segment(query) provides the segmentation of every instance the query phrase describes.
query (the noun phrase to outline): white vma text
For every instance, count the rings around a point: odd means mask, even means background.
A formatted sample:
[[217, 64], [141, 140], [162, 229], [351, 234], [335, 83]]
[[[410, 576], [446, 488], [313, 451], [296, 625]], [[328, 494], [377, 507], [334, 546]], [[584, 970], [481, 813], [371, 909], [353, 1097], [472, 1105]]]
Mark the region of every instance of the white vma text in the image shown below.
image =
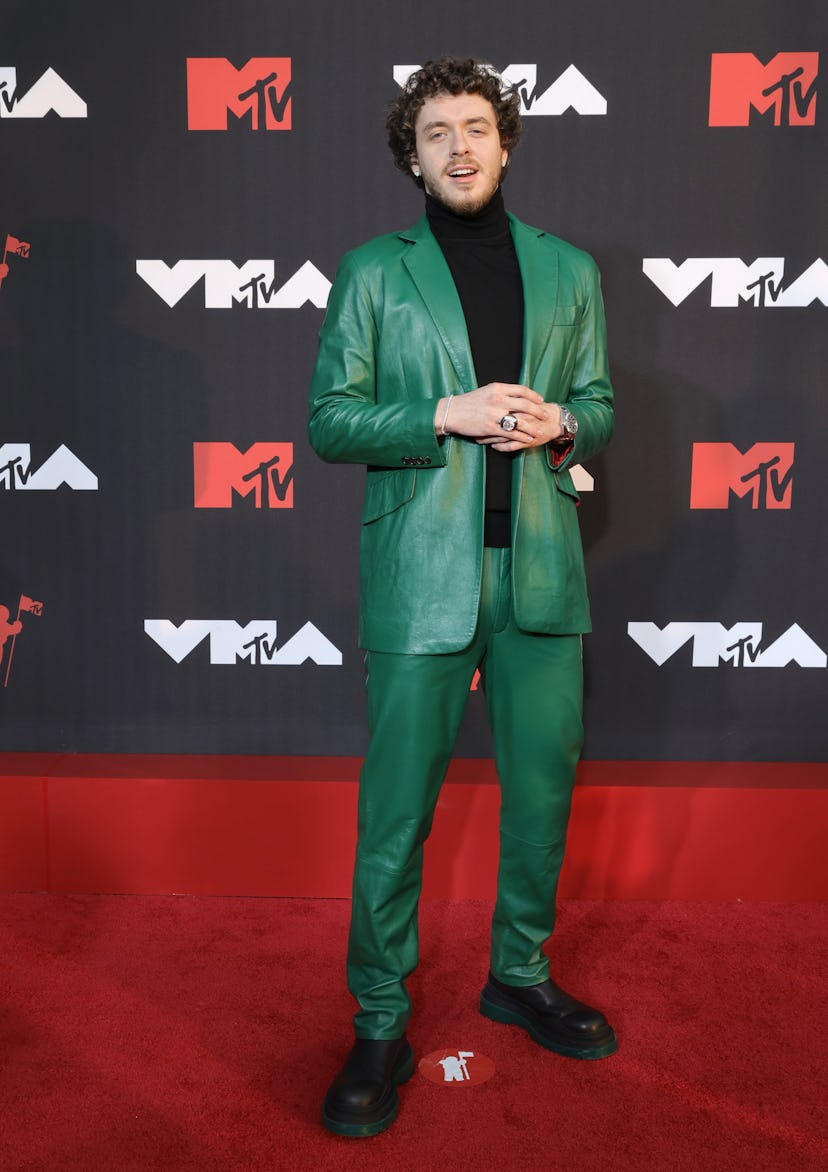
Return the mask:
[[736, 668], [783, 668], [792, 663], [804, 668], [826, 668], [828, 657], [813, 639], [796, 623], [764, 647], [763, 623], [759, 622], [739, 622], [730, 627], [717, 622], [671, 622], [662, 628], [652, 622], [628, 622], [628, 635], [660, 667], [688, 643], [692, 643], [692, 667], [697, 668], [715, 668], [724, 663]]
[[0, 488], [9, 491], [53, 491], [64, 485], [73, 490], [84, 491], [94, 491], [98, 489], [98, 477], [62, 443], [36, 470], [31, 467], [31, 446], [27, 443], [5, 443], [0, 446]]
[[806, 307], [817, 301], [828, 307], [828, 265], [819, 257], [789, 283], [785, 285], [785, 259], [781, 257], [760, 257], [748, 264], [739, 258], [689, 258], [678, 264], [666, 257], [642, 259], [643, 272], [676, 307], [707, 280], [711, 280], [710, 306], [728, 308], [749, 304], [756, 308], [773, 308]]
[[326, 307], [331, 283], [310, 261], [304, 262], [296, 272], [285, 280], [276, 277], [275, 261], [255, 258], [238, 265], [227, 259], [182, 259], [170, 265], [159, 259], [138, 259], [136, 263], [136, 272], [171, 309], [199, 283], [203, 280], [205, 309], [228, 309], [238, 304], [250, 309], [279, 309], [300, 308], [308, 302], [321, 309]]
[[25, 94], [18, 92], [16, 67], [0, 66], [0, 119], [32, 119], [43, 118], [52, 111], [62, 118], [87, 118], [87, 104], [50, 66]]
[[234, 620], [203, 620], [187, 619], [178, 625], [167, 619], [146, 619], [143, 630], [178, 664], [205, 640], [209, 640], [209, 660], [212, 665], [234, 665], [241, 660], [253, 665], [294, 666], [310, 660], [320, 666], [342, 666], [342, 652], [311, 623], [307, 622], [291, 637], [279, 646], [277, 642], [277, 620], [254, 620], [242, 625]]
[[[514, 87], [521, 99], [521, 116], [560, 116], [570, 109], [581, 115], [607, 115], [607, 100], [576, 66], [571, 63], [556, 80], [541, 92], [537, 83], [537, 64], [510, 64], [500, 74], [505, 86]], [[421, 66], [417, 65], [395, 65], [393, 69], [394, 80], [401, 87], [405, 85], [408, 79]]]

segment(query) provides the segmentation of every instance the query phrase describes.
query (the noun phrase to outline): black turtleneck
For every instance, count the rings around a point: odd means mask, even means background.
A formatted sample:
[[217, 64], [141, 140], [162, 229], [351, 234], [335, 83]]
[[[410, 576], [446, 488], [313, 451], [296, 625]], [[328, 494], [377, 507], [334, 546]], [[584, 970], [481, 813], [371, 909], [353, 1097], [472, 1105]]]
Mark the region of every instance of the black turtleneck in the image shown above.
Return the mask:
[[[430, 227], [442, 250], [453, 277], [464, 313], [478, 386], [494, 382], [518, 383], [522, 364], [524, 303], [522, 281], [500, 188], [483, 209], [471, 216], [458, 215], [437, 199], [426, 194], [426, 212]], [[510, 508], [512, 455], [495, 451], [486, 446], [486, 485], [484, 539], [485, 545], [500, 547], [511, 544]]]

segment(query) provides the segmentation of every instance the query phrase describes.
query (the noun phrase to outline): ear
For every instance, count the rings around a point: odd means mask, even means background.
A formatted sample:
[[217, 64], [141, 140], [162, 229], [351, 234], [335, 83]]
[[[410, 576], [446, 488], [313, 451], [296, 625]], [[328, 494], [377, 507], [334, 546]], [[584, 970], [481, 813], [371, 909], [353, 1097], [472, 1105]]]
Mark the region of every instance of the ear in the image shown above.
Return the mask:
[[420, 167], [416, 155], [412, 154], [409, 160], [412, 172], [416, 179], [420, 177]]

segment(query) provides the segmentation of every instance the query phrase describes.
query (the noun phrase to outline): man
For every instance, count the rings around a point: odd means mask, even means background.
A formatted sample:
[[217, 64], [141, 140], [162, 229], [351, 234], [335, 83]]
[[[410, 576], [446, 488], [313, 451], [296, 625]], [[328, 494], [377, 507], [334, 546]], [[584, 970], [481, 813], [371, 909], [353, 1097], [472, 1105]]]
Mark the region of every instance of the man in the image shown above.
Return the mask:
[[426, 216], [410, 230], [377, 238], [345, 256], [332, 289], [311, 390], [309, 435], [321, 458], [368, 465], [360, 560], [360, 642], [366, 653], [370, 743], [360, 780], [358, 840], [348, 957], [348, 985], [358, 1004], [355, 1045], [324, 1100], [323, 1123], [338, 1135], [374, 1135], [390, 1125], [398, 1112], [397, 1086], [413, 1073], [414, 1058], [405, 1031], [411, 1007], [404, 983], [417, 964], [417, 906], [421, 883], [422, 854], [475, 669], [481, 670], [502, 795], [500, 862], [491, 944], [491, 970], [479, 1004], [484, 1016], [524, 1028], [542, 1046], [573, 1057], [600, 1058], [616, 1050], [615, 1035], [602, 1014], [575, 1000], [552, 983], [543, 946], [551, 933], [574, 776], [583, 738], [581, 634], [590, 626], [571, 466], [607, 444], [614, 425], [597, 267], [585, 253], [506, 214], [499, 185], [520, 134], [519, 99], [487, 64], [447, 57], [416, 70], [393, 105], [386, 127], [396, 164], [426, 192]]

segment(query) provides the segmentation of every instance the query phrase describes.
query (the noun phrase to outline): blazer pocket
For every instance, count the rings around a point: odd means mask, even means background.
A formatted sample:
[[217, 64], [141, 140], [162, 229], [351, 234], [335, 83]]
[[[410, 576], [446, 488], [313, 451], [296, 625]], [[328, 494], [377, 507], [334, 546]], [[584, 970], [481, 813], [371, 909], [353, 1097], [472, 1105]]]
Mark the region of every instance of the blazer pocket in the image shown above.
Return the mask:
[[553, 322], [553, 326], [578, 326], [583, 312], [583, 306], [577, 305], [557, 305]]
[[416, 469], [393, 469], [381, 473], [369, 472], [368, 477], [362, 519], [363, 526], [395, 511], [413, 498], [416, 482]]
[[578, 491], [575, 487], [571, 477], [570, 471], [567, 469], [561, 472], [553, 472], [556, 486], [560, 492], [572, 498], [576, 503], [580, 501], [580, 495]]

